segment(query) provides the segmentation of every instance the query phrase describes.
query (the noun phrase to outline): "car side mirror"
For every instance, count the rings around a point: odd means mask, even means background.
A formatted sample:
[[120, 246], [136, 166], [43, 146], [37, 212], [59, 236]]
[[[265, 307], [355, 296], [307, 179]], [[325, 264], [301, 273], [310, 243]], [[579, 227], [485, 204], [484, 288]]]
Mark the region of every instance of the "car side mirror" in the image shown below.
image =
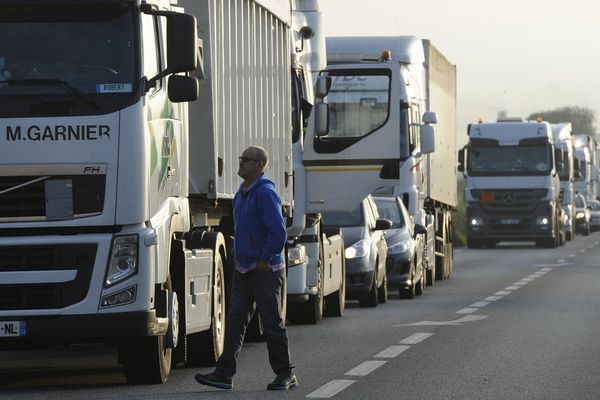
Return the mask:
[[391, 220], [383, 218], [379, 218], [381, 219], [377, 219], [376, 222], [374, 230], [387, 230], [392, 228], [393, 223]]

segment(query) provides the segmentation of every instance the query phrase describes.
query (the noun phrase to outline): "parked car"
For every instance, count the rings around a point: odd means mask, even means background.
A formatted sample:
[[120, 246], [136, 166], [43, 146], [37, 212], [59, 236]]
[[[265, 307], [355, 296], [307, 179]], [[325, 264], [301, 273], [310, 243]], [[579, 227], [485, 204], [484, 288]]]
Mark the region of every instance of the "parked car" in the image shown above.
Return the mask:
[[590, 213], [590, 231], [595, 231], [600, 230], [600, 201], [596, 200], [589, 200], [587, 208], [589, 209]]
[[590, 232], [590, 221], [591, 215], [590, 211], [587, 206], [587, 202], [582, 194], [577, 194], [575, 199], [576, 205], [576, 233], [583, 233], [586, 237]]
[[323, 221], [325, 228], [335, 227], [341, 229], [346, 247], [345, 251], [346, 265], [346, 299], [358, 299], [360, 307], [374, 307], [387, 301], [386, 263], [387, 247], [383, 231], [392, 227], [392, 221], [385, 219], [380, 219], [375, 202], [370, 194], [353, 211], [333, 211], [322, 213]]
[[384, 233], [388, 247], [386, 269], [388, 289], [397, 289], [401, 298], [411, 299], [422, 294], [426, 284], [426, 272], [423, 260], [424, 242], [424, 235], [426, 228], [419, 224], [415, 226], [402, 201], [399, 197], [374, 197], [381, 218], [392, 220], [392, 227]]

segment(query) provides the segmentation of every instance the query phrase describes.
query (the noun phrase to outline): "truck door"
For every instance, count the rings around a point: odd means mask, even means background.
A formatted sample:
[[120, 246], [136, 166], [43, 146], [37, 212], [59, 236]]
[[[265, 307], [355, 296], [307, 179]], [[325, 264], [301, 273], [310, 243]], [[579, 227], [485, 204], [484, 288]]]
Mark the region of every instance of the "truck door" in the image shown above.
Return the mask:
[[321, 74], [331, 77], [330, 89], [322, 101], [329, 106], [329, 126], [327, 134], [321, 136], [315, 133], [313, 117], [305, 139], [304, 165], [306, 172], [307, 207], [309, 211], [316, 212], [335, 210], [350, 210], [357, 206], [363, 198], [379, 187], [392, 186], [398, 181], [400, 162], [409, 156], [408, 138], [406, 116], [400, 109], [400, 74], [388, 64], [376, 64], [372, 66], [357, 67], [331, 66]]

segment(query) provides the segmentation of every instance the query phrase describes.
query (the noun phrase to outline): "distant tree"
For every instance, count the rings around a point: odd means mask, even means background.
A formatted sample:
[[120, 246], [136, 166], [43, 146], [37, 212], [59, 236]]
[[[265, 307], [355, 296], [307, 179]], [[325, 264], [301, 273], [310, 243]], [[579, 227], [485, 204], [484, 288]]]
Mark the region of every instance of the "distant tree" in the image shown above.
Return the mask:
[[551, 123], [570, 122], [572, 123], [573, 131], [576, 134], [587, 134], [596, 135], [595, 118], [596, 120], [594, 111], [588, 108], [573, 106], [566, 106], [550, 110], [532, 113], [528, 118], [533, 120], [539, 117]]

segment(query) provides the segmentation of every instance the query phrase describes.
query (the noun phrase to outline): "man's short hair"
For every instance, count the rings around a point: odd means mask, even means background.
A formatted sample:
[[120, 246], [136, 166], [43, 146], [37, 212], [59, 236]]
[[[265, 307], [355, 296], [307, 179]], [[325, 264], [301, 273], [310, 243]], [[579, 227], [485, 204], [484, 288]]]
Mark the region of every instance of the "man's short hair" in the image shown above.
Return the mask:
[[248, 147], [252, 149], [255, 155], [256, 159], [264, 163], [264, 168], [266, 168], [267, 167], [269, 159], [268, 151], [264, 148], [260, 146], [253, 146], [255, 145]]

